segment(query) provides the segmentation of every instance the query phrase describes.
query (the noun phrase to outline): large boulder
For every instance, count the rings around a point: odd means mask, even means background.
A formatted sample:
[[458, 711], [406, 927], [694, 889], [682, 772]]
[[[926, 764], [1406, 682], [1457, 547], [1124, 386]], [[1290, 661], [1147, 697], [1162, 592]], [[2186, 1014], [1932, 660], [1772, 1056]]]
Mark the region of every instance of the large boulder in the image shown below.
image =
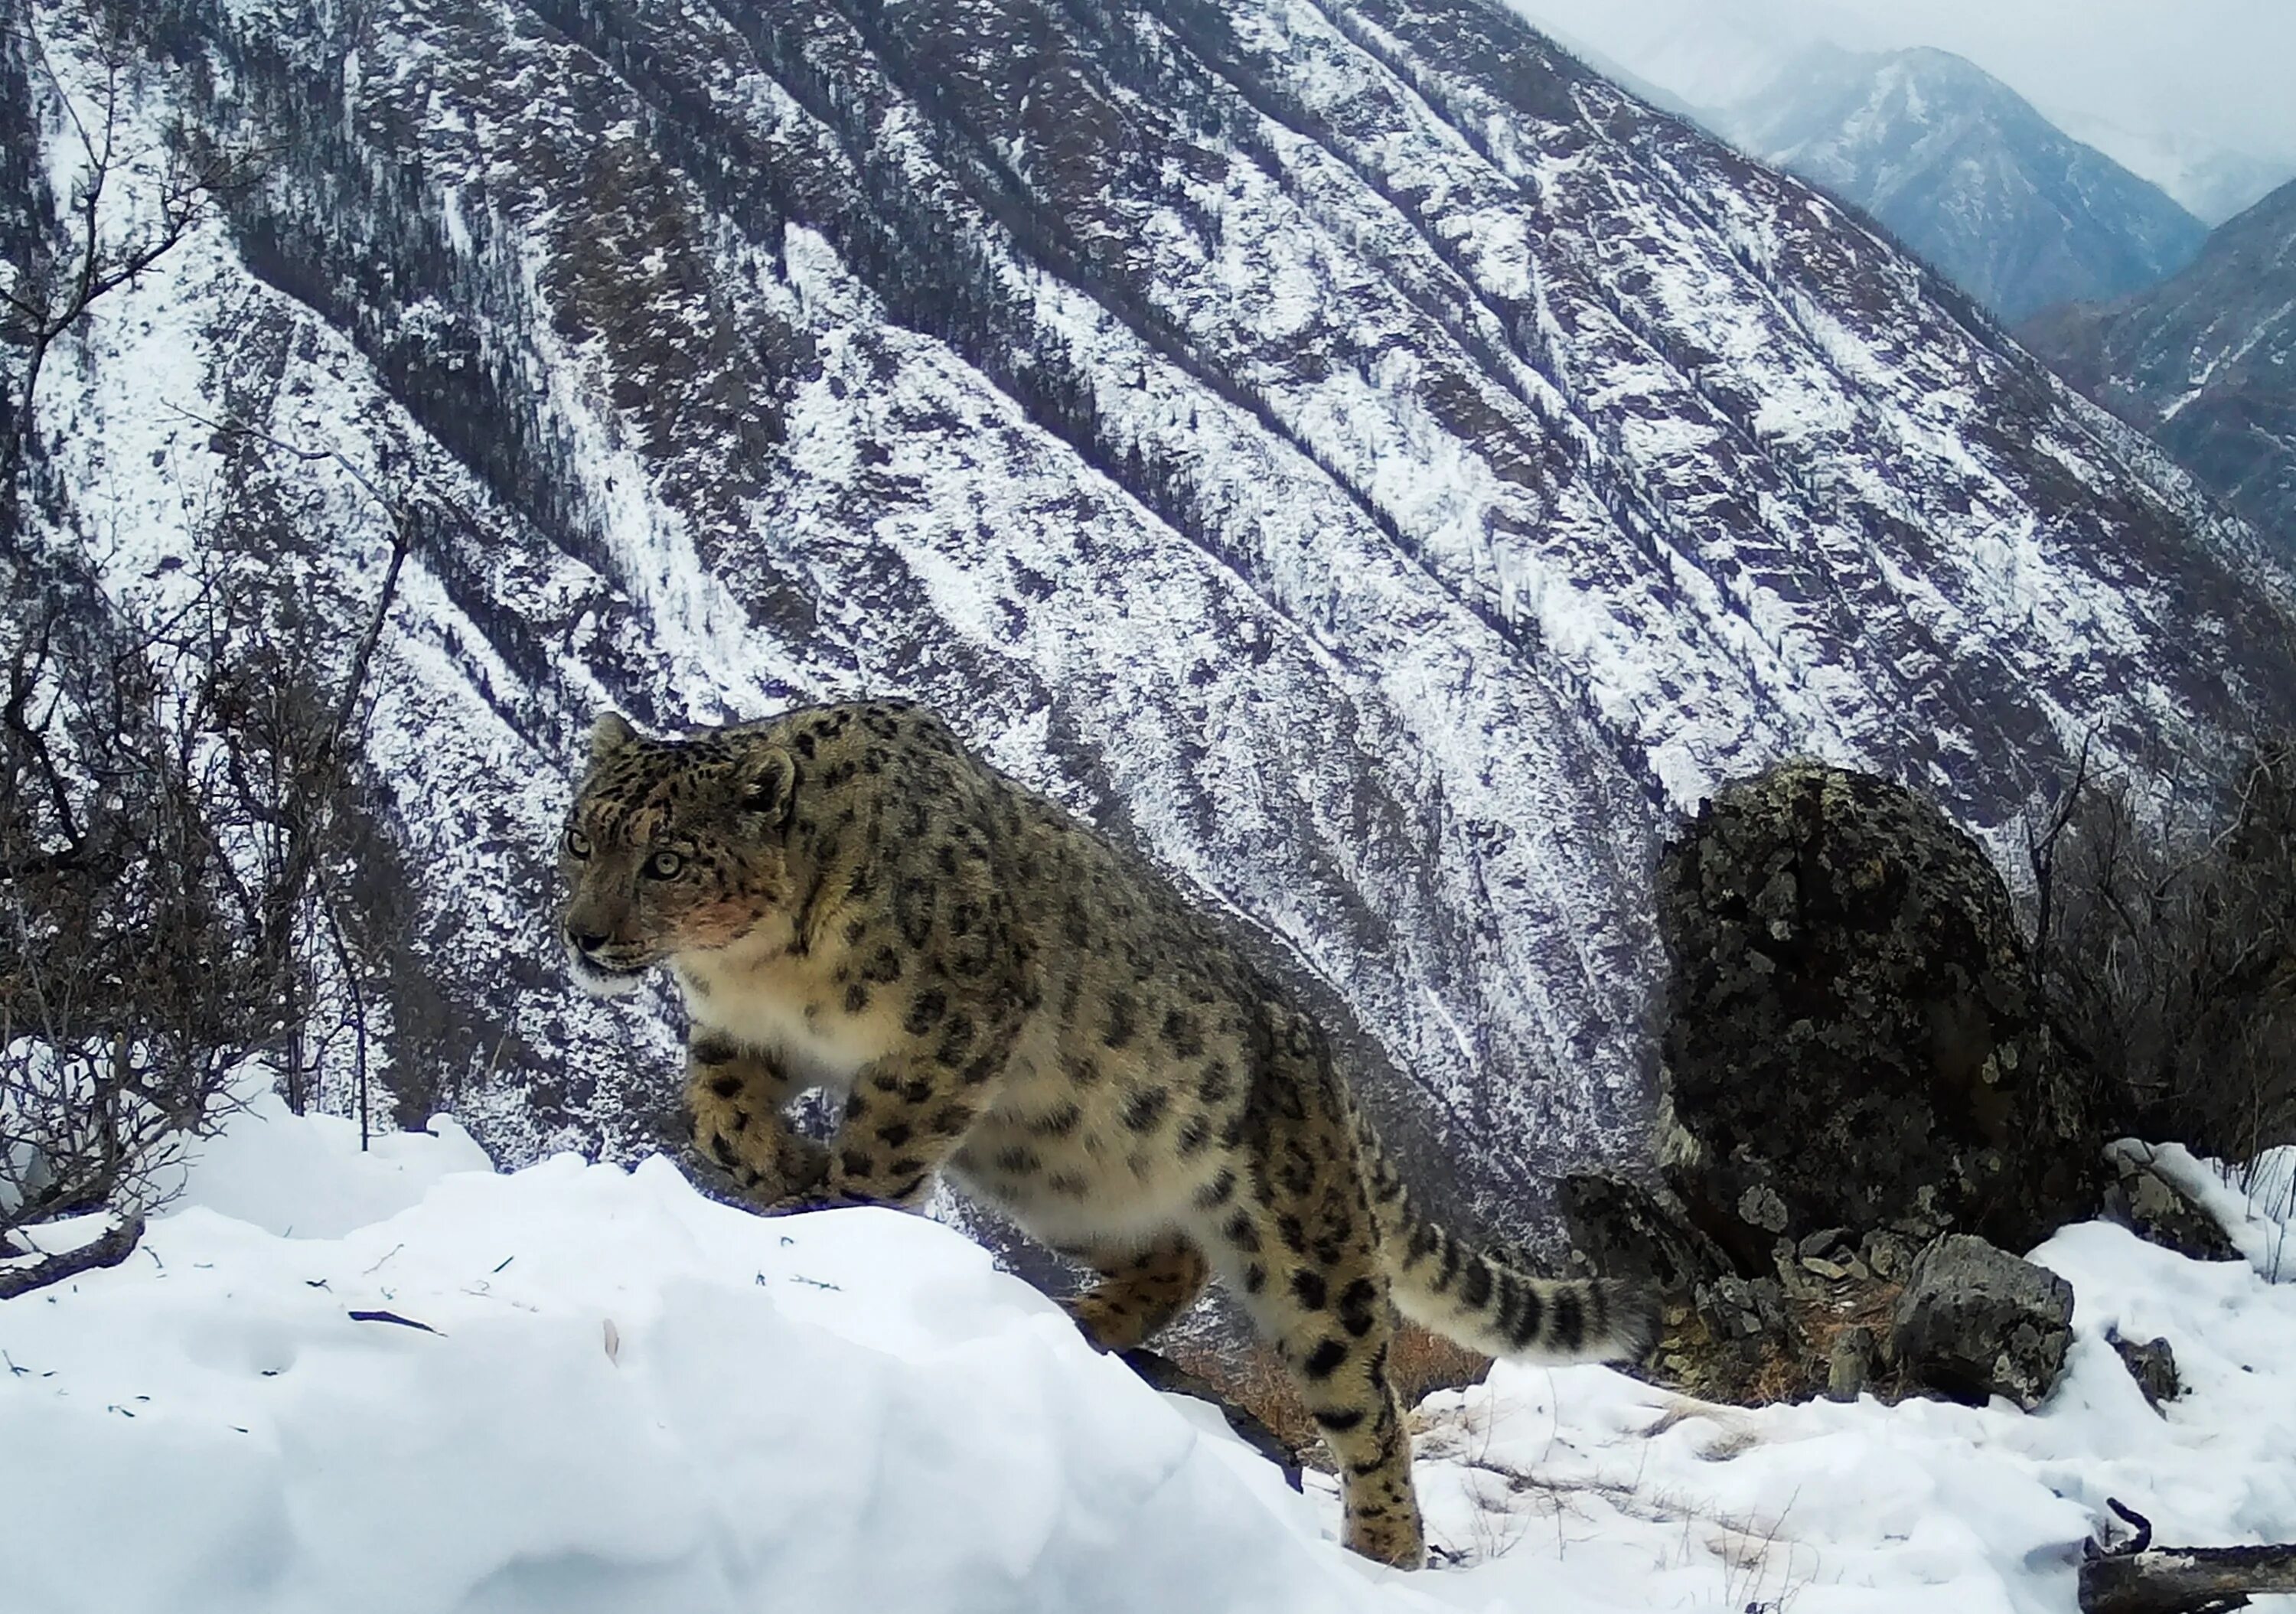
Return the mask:
[[1979, 1403], [2004, 1395], [2029, 1411], [2045, 1398], [2058, 1379], [2070, 1341], [2074, 1292], [2064, 1278], [1969, 1234], [1949, 1234], [1937, 1240], [1920, 1254], [1892, 1312], [1890, 1345], [1900, 1387]]
[[1861, 1338], [1881, 1343], [1890, 1303], [1923, 1249], [1949, 1232], [2023, 1249], [2096, 1208], [2103, 1163], [2075, 1075], [2050, 1032], [2006, 888], [1980, 846], [1917, 794], [1872, 775], [1798, 761], [1722, 790], [1664, 853], [1658, 873], [1658, 913], [1670, 965], [1662, 1025], [1658, 1181], [1577, 1178], [1563, 1193], [1576, 1235], [1601, 1264], [1648, 1272], [1676, 1300], [1656, 1367], [1702, 1394], [1744, 1398], [1845, 1390], [1860, 1377]]
[[1953, 1229], [2022, 1248], [2095, 1204], [2097, 1147], [2047, 1025], [2007, 890], [1982, 848], [1917, 794], [1873, 776], [1814, 763], [1790, 763], [1718, 793], [1661, 860], [1660, 916], [1671, 968], [1662, 1046], [1683, 1187], [1732, 1249], [1759, 1262], [1776, 1241], [1832, 1228], [1888, 1229], [1922, 1242]]

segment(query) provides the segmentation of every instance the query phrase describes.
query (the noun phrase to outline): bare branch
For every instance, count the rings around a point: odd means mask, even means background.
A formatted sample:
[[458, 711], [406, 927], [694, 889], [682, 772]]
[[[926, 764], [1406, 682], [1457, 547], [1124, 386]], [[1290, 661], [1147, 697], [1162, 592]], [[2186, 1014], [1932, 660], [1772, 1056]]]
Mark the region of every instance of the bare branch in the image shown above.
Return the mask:
[[27, 1268], [0, 1269], [0, 1300], [10, 1299], [90, 1271], [119, 1266], [132, 1253], [144, 1233], [144, 1219], [138, 1216], [125, 1219], [94, 1241], [72, 1250], [49, 1256]]
[[2090, 755], [2096, 731], [2094, 725], [2084, 736], [2072, 776], [2049, 815], [2046, 830], [2037, 835], [2030, 822], [2026, 829], [2029, 867], [2034, 878], [2037, 904], [2034, 948], [2036, 971], [2044, 968], [2053, 933], [2056, 882], [2055, 862], [2058, 843], [2072, 822], [2087, 782]]
[[93, 306], [119, 287], [135, 283], [202, 225], [224, 196], [254, 182], [262, 158], [254, 152], [213, 148], [193, 162], [180, 135], [170, 142], [155, 199], [156, 220], [119, 236], [108, 221], [118, 180], [132, 168], [135, 153], [123, 149], [123, 85], [128, 57], [126, 39], [113, 29], [101, 41], [103, 82], [100, 119], [91, 129], [37, 28], [27, 26], [26, 36], [78, 138], [85, 166], [73, 183], [63, 240], [36, 244], [28, 262], [17, 266], [16, 283], [0, 295], [11, 317], [6, 340], [25, 352], [11, 416], [0, 431], [0, 542], [12, 540], [20, 517], [20, 477], [32, 443], [39, 386], [51, 347], [85, 318]]

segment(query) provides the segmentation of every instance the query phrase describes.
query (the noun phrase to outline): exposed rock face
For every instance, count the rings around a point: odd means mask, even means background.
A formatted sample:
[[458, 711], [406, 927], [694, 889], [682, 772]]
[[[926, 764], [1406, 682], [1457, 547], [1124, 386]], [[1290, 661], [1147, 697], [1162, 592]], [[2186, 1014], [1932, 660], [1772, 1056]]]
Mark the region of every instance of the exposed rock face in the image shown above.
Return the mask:
[[1891, 1352], [1905, 1385], [1980, 1403], [1993, 1395], [2006, 1396], [2029, 1411], [2045, 1399], [2059, 1377], [2070, 1341], [2074, 1291], [2065, 1279], [1968, 1234], [1948, 1234], [1922, 1251], [1892, 1315]]
[[1662, 1045], [1673, 1112], [1677, 1183], [1701, 1224], [1745, 1264], [1762, 1263], [1775, 1241], [1834, 1228], [1893, 1232], [1921, 1241], [1954, 1228], [2010, 1244], [2030, 1243], [2087, 1203], [2095, 1149], [2047, 1030], [2005, 886], [1980, 847], [1914, 793], [1868, 775], [1795, 762], [1719, 793], [1661, 861], [1660, 920], [1672, 969]]
[[1817, 1389], [1855, 1395], [1875, 1364], [1844, 1332], [1874, 1324], [1931, 1241], [1954, 1232], [2021, 1247], [2094, 1207], [2100, 1167], [2074, 1084], [2047, 1029], [2005, 886], [1980, 847], [1912, 792], [1866, 774], [1793, 762], [1718, 793], [1661, 859], [1657, 902], [1671, 970], [1662, 1031], [1661, 1188], [1578, 1178], [1565, 1199], [1580, 1236], [1598, 1258], [1652, 1272], [1678, 1303], [1658, 1365], [1709, 1394], [1763, 1397]]

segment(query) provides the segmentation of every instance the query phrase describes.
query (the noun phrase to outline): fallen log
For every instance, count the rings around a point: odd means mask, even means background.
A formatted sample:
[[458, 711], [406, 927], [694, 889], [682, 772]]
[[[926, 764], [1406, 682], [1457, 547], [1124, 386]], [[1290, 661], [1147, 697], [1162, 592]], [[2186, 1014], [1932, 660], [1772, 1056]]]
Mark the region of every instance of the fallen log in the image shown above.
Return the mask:
[[2296, 1544], [2226, 1547], [2153, 1547], [2150, 1522], [2112, 1500], [2112, 1510], [2136, 1528], [2136, 1537], [2120, 1549], [2100, 1552], [2093, 1545], [2079, 1574], [2079, 1604], [2084, 1614], [2214, 1614], [2243, 1607], [2251, 1594], [2296, 1593]]

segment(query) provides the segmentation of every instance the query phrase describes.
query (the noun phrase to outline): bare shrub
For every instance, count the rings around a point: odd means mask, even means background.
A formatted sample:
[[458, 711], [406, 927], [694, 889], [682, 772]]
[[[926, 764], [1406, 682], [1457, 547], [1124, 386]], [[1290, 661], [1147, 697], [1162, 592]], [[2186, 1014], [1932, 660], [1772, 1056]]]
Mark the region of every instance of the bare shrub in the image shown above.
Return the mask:
[[[361, 859], [380, 840], [360, 812], [348, 739], [362, 719], [367, 676], [419, 513], [332, 448], [286, 443], [248, 426], [206, 421], [228, 468], [211, 520], [196, 524], [201, 569], [123, 602], [105, 591], [103, 562], [47, 470], [37, 408], [45, 360], [102, 299], [150, 271], [210, 218], [223, 197], [258, 177], [258, 154], [215, 148], [176, 127], [144, 133], [134, 107], [138, 70], [120, 5], [86, 0], [9, 33], [1, 61], [67, 127], [68, 181], [12, 211], [0, 271], [0, 1256], [22, 1255], [16, 1231], [77, 1212], [109, 1209], [120, 1222], [98, 1249], [131, 1249], [141, 1215], [160, 1200], [183, 1141], [215, 1126], [245, 1069], [268, 1073], [299, 1110], [312, 1101], [318, 1072], [347, 1065], [365, 1121], [371, 992], [405, 918], [392, 904], [356, 911]], [[390, 554], [371, 608], [350, 597], [310, 597], [291, 560], [312, 547], [266, 468], [333, 463], [389, 518]], [[85, 1265], [78, 1257], [0, 1274], [14, 1290]]]
[[2092, 1070], [2096, 1113], [2111, 1130], [2186, 1144], [2216, 1157], [2243, 1161], [2271, 1144], [2296, 1141], [2296, 742], [2259, 744], [2240, 775], [2228, 822], [2194, 826], [2150, 809], [2129, 782], [2077, 779], [2031, 843], [2036, 890], [2036, 956], [2056, 1027]]
[[237, 1063], [264, 1042], [267, 1008], [244, 928], [249, 893], [227, 854], [213, 791], [213, 724], [200, 698], [171, 688], [155, 641], [106, 608], [70, 609], [53, 594], [16, 601], [4, 645], [7, 698], [0, 709], [0, 1233], [55, 1217], [110, 1207], [130, 1211], [148, 1207], [177, 1136], [209, 1125]]
[[37, 577], [16, 570], [0, 624], [0, 1234], [59, 1217], [108, 1208], [127, 1218], [154, 1208], [184, 1143], [219, 1121], [242, 1074], [267, 1077], [300, 1110], [324, 1065], [349, 1065], [363, 1119], [369, 1031], [368, 981], [392, 940], [372, 914], [353, 912], [360, 856], [375, 837], [359, 808], [348, 760], [369, 667], [414, 522], [402, 506], [389, 567], [364, 631], [354, 634], [300, 610], [294, 591], [225, 528], [210, 534], [211, 569], [165, 606], [127, 607], [106, 594], [72, 552], [45, 556]]

